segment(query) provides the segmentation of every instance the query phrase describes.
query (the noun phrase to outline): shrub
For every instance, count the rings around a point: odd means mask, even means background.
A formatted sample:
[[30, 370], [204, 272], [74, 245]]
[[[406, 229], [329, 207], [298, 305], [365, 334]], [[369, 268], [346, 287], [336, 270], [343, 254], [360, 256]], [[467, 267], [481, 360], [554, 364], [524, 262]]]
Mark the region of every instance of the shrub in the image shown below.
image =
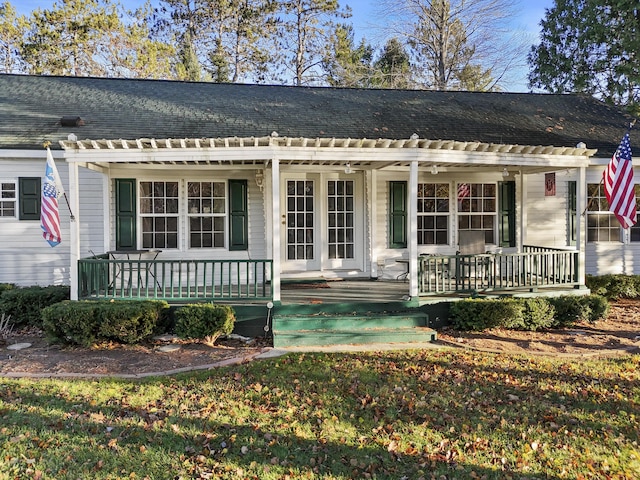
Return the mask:
[[522, 302], [514, 299], [488, 300], [464, 300], [456, 302], [452, 302], [450, 308], [450, 317], [453, 328], [460, 330], [470, 330], [479, 331], [509, 324], [515, 324], [519, 325], [524, 324], [523, 315], [524, 308]]
[[640, 275], [623, 275], [619, 274], [613, 275], [609, 275], [595, 276], [587, 275], [585, 283], [588, 288], [595, 294], [602, 296], [608, 299], [632, 298], [636, 298], [640, 297]]
[[453, 328], [460, 330], [472, 330], [479, 331], [496, 327], [518, 330], [526, 330], [533, 331], [550, 328], [564, 328], [572, 326], [581, 321], [595, 322], [606, 317], [609, 309], [609, 303], [605, 298], [597, 295], [587, 296], [567, 296], [544, 298], [531, 298], [488, 300], [465, 300], [452, 303], [450, 307], [450, 318]]
[[608, 315], [610, 309], [610, 305], [608, 301], [605, 297], [598, 295], [589, 295], [581, 298], [582, 300], [589, 308], [587, 321], [591, 323], [606, 319]]
[[4, 291], [9, 290], [16, 288], [16, 286], [15, 284], [5, 283], [0, 283], [0, 296], [2, 295]]
[[570, 327], [581, 321], [589, 319], [591, 314], [588, 302], [584, 300], [584, 297], [565, 295], [567, 296], [551, 297], [548, 299], [555, 309], [555, 315], [552, 327], [557, 328], [565, 328]]
[[517, 300], [522, 303], [523, 311], [521, 316], [508, 319], [502, 326], [511, 329], [533, 331], [550, 328], [553, 324], [555, 311], [553, 306], [544, 298], [526, 298]]
[[128, 344], [134, 344], [150, 336], [154, 331], [164, 310], [170, 308], [165, 301], [149, 301], [136, 302], [125, 301], [119, 302], [110, 302], [99, 306], [96, 313], [100, 320], [98, 337]]
[[87, 347], [92, 345], [96, 342], [99, 322], [96, 312], [100, 302], [88, 301], [66, 301], [46, 307], [42, 312], [43, 325], [47, 339], [53, 343], [66, 343], [75, 344]]
[[44, 287], [33, 286], [31, 287], [5, 289], [0, 297], [0, 310], [6, 314], [11, 316], [16, 327], [27, 325], [42, 328], [42, 319], [41, 312], [43, 308], [69, 299], [70, 295], [70, 288], [67, 286], [48, 286]]
[[176, 319], [176, 324], [175, 328], [177, 336], [187, 339], [201, 339], [209, 343], [213, 344], [218, 337], [222, 335], [227, 335], [233, 331], [235, 316], [233, 309], [229, 306], [213, 304], [190, 304], [177, 309], [175, 313]]
[[161, 315], [169, 308], [167, 303], [163, 301], [65, 301], [45, 308], [42, 313], [44, 329], [48, 339], [55, 343], [69, 343], [88, 347], [99, 341], [106, 341], [111, 340], [126, 343], [136, 343], [152, 334]]

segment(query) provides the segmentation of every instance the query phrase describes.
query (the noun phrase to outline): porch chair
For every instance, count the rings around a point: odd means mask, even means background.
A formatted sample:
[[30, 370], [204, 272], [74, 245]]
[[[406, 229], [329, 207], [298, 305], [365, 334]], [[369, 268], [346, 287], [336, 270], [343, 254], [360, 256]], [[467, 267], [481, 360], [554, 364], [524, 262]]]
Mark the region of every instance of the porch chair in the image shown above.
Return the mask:
[[[458, 248], [457, 255], [482, 255], [486, 253], [485, 234], [484, 230], [458, 230]], [[482, 262], [478, 263], [472, 256], [468, 258], [459, 258], [456, 267], [456, 278], [459, 279], [477, 277], [483, 278], [487, 273]], [[480, 272], [476, 267], [480, 266]]]

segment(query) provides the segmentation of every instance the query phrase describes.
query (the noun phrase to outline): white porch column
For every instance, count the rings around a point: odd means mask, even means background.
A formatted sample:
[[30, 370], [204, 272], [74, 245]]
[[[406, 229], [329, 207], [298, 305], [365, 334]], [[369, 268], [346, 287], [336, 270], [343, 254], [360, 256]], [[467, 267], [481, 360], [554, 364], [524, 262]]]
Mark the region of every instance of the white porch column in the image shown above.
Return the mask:
[[78, 300], [78, 261], [80, 257], [79, 206], [79, 192], [78, 169], [77, 162], [68, 163], [69, 181], [69, 198], [70, 208], [73, 216], [70, 221], [70, 236], [69, 240], [70, 250], [70, 300]]
[[516, 188], [519, 188], [520, 197], [519, 206], [520, 210], [519, 221], [519, 227], [516, 238], [517, 253], [521, 253], [523, 250], [523, 245], [527, 243], [526, 234], [527, 231], [528, 217], [527, 205], [528, 177], [521, 171], [518, 176], [520, 181], [518, 186], [516, 182]]
[[280, 192], [280, 177], [279, 158], [272, 159], [271, 196], [272, 209], [273, 213], [272, 218], [272, 246], [271, 253], [273, 265], [272, 270], [273, 277], [272, 290], [274, 301], [281, 301], [280, 285], [281, 265], [281, 240], [280, 235], [281, 229], [280, 225], [281, 221]]
[[381, 274], [378, 258], [379, 254], [377, 246], [378, 245], [376, 224], [377, 214], [377, 170], [374, 169], [365, 173], [365, 180], [366, 184], [365, 191], [365, 197], [368, 203], [366, 211], [368, 216], [366, 225], [366, 229], [369, 233], [368, 237], [370, 242], [368, 246], [369, 256], [369, 266], [372, 278], [378, 278]]
[[417, 255], [418, 251], [417, 234], [417, 208], [418, 178], [418, 160], [412, 160], [410, 167], [409, 196], [409, 206], [408, 204], [409, 220], [408, 224], [409, 228], [409, 240], [408, 244], [409, 250], [409, 273], [410, 281], [409, 288], [410, 290], [409, 294], [412, 299], [418, 297], [418, 262]]
[[578, 176], [576, 192], [576, 247], [578, 250], [578, 266], [577, 271], [578, 279], [583, 285], [586, 279], [586, 211], [588, 199], [587, 194], [586, 171], [585, 167], [578, 168]]

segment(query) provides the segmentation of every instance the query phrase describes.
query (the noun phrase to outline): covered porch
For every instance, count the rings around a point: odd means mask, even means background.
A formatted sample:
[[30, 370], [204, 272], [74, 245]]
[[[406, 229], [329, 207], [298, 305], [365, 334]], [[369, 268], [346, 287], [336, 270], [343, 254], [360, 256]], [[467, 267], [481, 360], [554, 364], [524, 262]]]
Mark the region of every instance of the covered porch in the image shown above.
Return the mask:
[[[411, 298], [411, 282], [417, 280], [418, 298], [475, 294], [534, 292], [540, 289], [559, 289], [576, 288], [581, 285], [578, 269], [579, 256], [577, 251], [545, 247], [525, 246], [523, 253], [490, 253], [471, 255], [421, 255], [418, 260], [418, 270], [393, 281], [368, 282], [363, 279], [356, 281], [327, 281], [323, 278], [282, 283], [280, 298], [275, 299], [273, 285], [273, 260], [181, 260], [143, 259], [141, 254], [134, 258], [115, 259], [106, 254], [84, 258], [78, 261], [79, 284], [77, 293], [78, 299], [161, 299], [176, 303], [195, 301], [262, 302], [275, 300], [284, 303], [306, 303], [311, 292], [323, 302], [392, 301]], [[375, 283], [385, 286], [373, 295], [371, 289]]]
[[[424, 298], [490, 292], [530, 292], [545, 288], [568, 289], [584, 284], [584, 218], [575, 212], [576, 238], [575, 247], [527, 246], [528, 178], [546, 172], [573, 169], [580, 181], [592, 151], [584, 148], [530, 147], [472, 142], [436, 141], [414, 138], [403, 140], [281, 138], [275, 135], [259, 138], [61, 141], [69, 167], [71, 210], [80, 212], [80, 198], [87, 198], [79, 179], [80, 167], [100, 173], [104, 190], [101, 252], [116, 251], [125, 255], [80, 255], [87, 251], [80, 234], [82, 219], [77, 216], [70, 224], [72, 298], [162, 299], [177, 303], [190, 301], [259, 302], [286, 303], [288, 296], [286, 282], [317, 278], [329, 280], [385, 280], [379, 283], [397, 286], [403, 299], [417, 302]], [[194, 177], [212, 178], [223, 187], [221, 223], [223, 230], [220, 245], [190, 245], [189, 222], [217, 215], [214, 211], [204, 210], [204, 196], [190, 197]], [[158, 184], [166, 188], [169, 177], [175, 185], [175, 199], [164, 190], [163, 206], [175, 201], [176, 245], [156, 245], [154, 232], [141, 227], [157, 213], [154, 209], [141, 216], [142, 200], [134, 193]], [[482, 249], [468, 253], [460, 250], [462, 229], [458, 218], [465, 216], [470, 230], [483, 213], [465, 209], [455, 191], [467, 183], [489, 194], [462, 202], [491, 203], [491, 226], [483, 230]], [[419, 234], [428, 234], [426, 227], [417, 225], [427, 202], [440, 202], [439, 192], [430, 197], [424, 185], [444, 185], [447, 209], [443, 217], [445, 240], [431, 243]], [[508, 186], [513, 207], [504, 219], [497, 206], [503, 186]], [[406, 266], [404, 273], [384, 279], [387, 261]], [[118, 217], [118, 195], [133, 197], [128, 210]], [[126, 250], [119, 245], [118, 232], [128, 229], [132, 234]], [[578, 181], [577, 204], [584, 204], [584, 182]], [[233, 200], [251, 207], [235, 217]], [[240, 242], [234, 243], [232, 228], [244, 234]], [[335, 225], [330, 222], [351, 217], [350, 225]], [[324, 295], [339, 297], [337, 289], [329, 288]], [[362, 291], [350, 301], [371, 297]], [[509, 244], [505, 249], [499, 245], [506, 234]], [[199, 202], [194, 214], [191, 208], [192, 197]], [[174, 233], [161, 231], [163, 241]], [[163, 222], [173, 214], [161, 212]], [[442, 212], [434, 209], [431, 219]]]

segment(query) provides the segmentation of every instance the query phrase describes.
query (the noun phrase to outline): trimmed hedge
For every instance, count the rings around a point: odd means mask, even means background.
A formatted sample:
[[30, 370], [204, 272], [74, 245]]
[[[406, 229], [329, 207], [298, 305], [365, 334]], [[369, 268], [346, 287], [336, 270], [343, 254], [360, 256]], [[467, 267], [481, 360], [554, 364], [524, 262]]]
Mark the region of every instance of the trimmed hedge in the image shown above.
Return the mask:
[[586, 286], [595, 294], [600, 295], [610, 300], [614, 300], [622, 298], [633, 299], [640, 298], [640, 275], [633, 275], [611, 274], [599, 276], [587, 275], [585, 282]]
[[609, 304], [606, 298], [596, 295], [570, 296], [526, 298], [482, 299], [463, 300], [456, 302], [452, 302], [450, 306], [450, 319], [453, 328], [460, 330], [469, 330], [480, 331], [497, 327], [518, 330], [526, 330], [533, 331], [551, 328], [563, 328], [571, 326], [581, 321], [593, 322], [605, 318], [609, 310]]
[[18, 327], [29, 325], [35, 327], [42, 328], [42, 318], [41, 313], [42, 309], [49, 306], [70, 298], [70, 288], [67, 286], [50, 286], [42, 287], [38, 286], [24, 287], [15, 287], [13, 286], [3, 290], [0, 296], [0, 312], [10, 315], [15, 326]]
[[0, 296], [2, 295], [4, 291], [9, 290], [16, 288], [16, 286], [15, 284], [7, 283], [0, 283]]
[[52, 343], [63, 343], [74, 344], [89, 347], [99, 341], [114, 341], [130, 344], [136, 343], [149, 337], [154, 331], [160, 319], [169, 308], [168, 302], [162, 301], [149, 300], [137, 301], [104, 301], [66, 301], [49, 306], [42, 311], [43, 324], [46, 336]]
[[522, 302], [520, 302], [515, 299], [504, 299], [497, 301], [478, 299], [472, 299], [452, 302], [450, 309], [450, 313], [454, 328], [461, 330], [483, 330], [505, 325], [511, 322], [517, 323], [522, 322], [523, 310]]
[[523, 312], [521, 316], [513, 319], [508, 319], [506, 324], [501, 325], [509, 329], [532, 331], [547, 329], [553, 326], [554, 322], [555, 310], [552, 304], [543, 298], [525, 298], [518, 301], [522, 303]]
[[206, 303], [201, 304], [192, 304], [181, 307], [175, 311], [176, 322], [175, 329], [176, 334], [181, 338], [188, 339], [205, 339], [212, 344], [219, 336], [230, 334], [233, 330], [235, 319], [235, 313], [231, 306]]

